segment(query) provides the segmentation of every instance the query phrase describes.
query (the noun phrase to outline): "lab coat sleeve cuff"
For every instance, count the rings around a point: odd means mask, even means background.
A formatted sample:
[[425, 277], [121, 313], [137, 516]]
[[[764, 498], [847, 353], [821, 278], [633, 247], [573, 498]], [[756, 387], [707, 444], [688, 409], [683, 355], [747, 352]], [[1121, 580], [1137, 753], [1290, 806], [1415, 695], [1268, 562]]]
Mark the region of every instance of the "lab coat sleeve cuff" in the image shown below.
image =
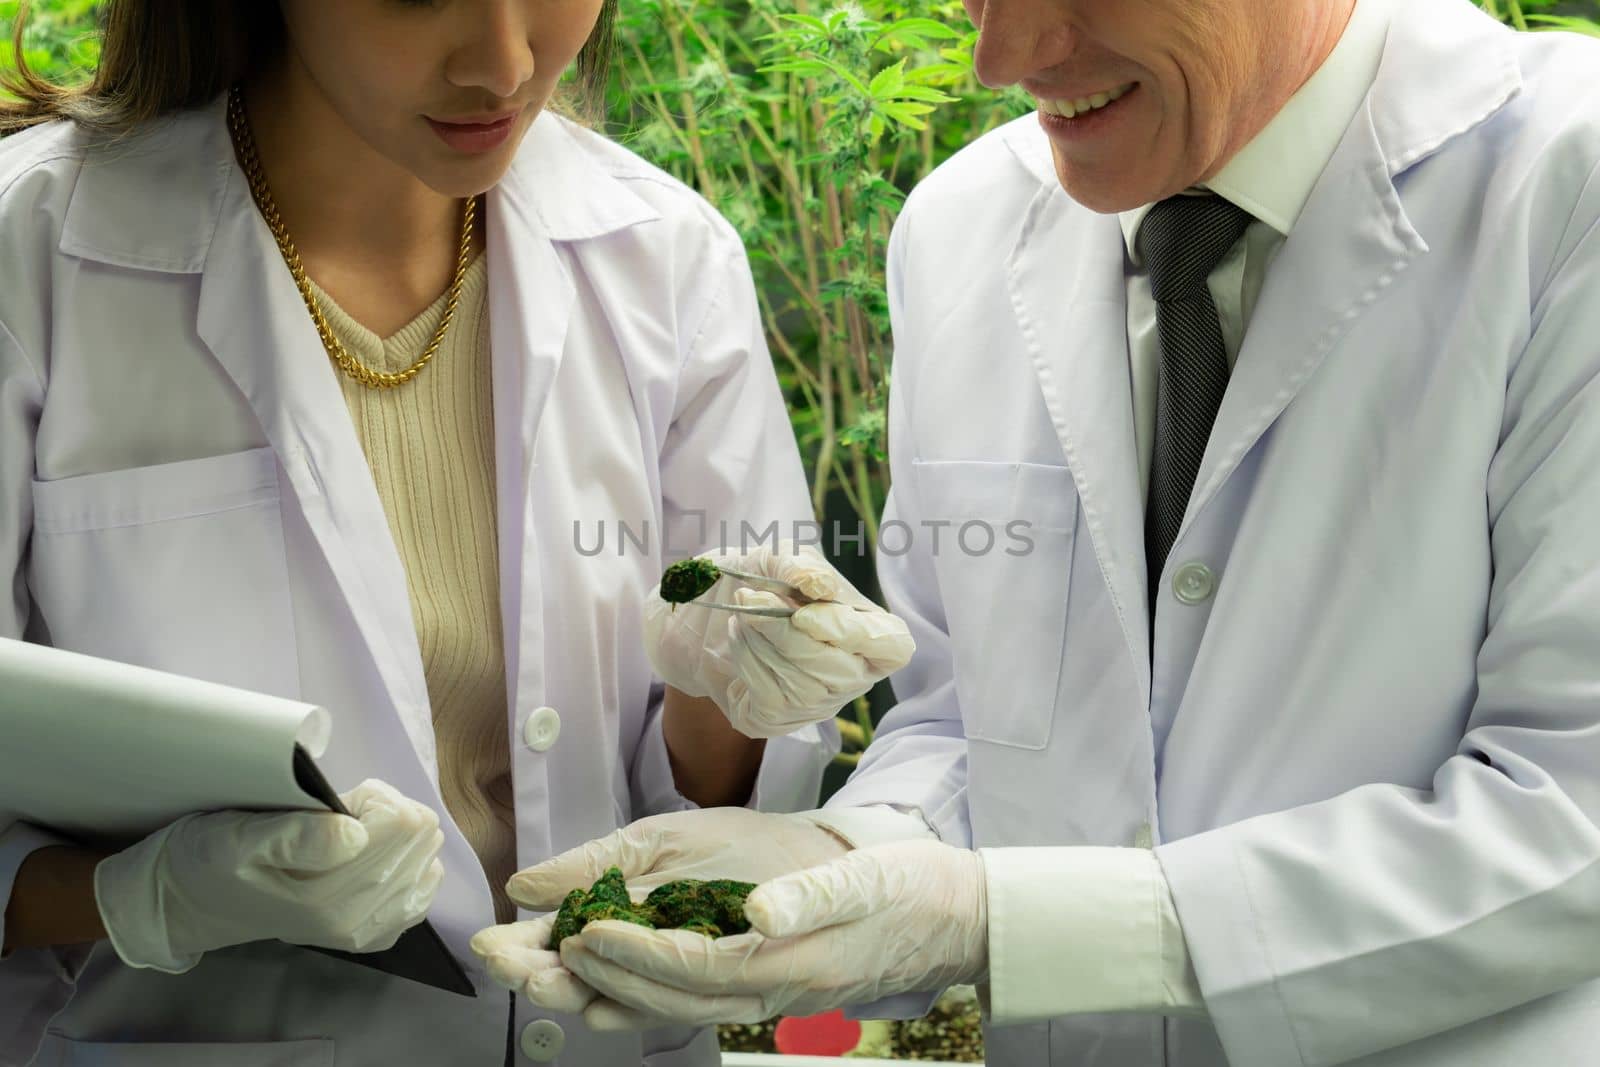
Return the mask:
[[[0, 961], [0, 1053], [0, 1063], [32, 1063], [51, 1020], [64, 1009], [74, 996], [76, 983], [93, 948], [91, 944], [44, 949], [20, 949]], [[54, 835], [25, 823], [15, 822], [0, 830], [0, 943], [3, 943], [4, 907], [9, 901], [17, 873], [26, 858], [38, 849], [73, 844]]]
[[1185, 1015], [1198, 1014], [1204, 1005], [1195, 982], [1187, 976], [1187, 953], [1161, 868], [1151, 851], [1138, 848], [1069, 847], [980, 849], [986, 871], [990, 965], [988, 989], [989, 1012], [995, 1025], [1012, 1025], [1083, 1013], [1138, 1012]]
[[819, 801], [823, 777], [827, 768], [841, 748], [840, 734], [834, 721], [827, 721], [806, 726], [790, 734], [768, 740], [756, 783], [747, 807], [756, 811], [788, 813], [814, 808]]
[[[907, 803], [907, 794], [925, 794], [927, 790], [910, 790], [901, 773], [866, 773], [858, 772], [826, 803], [824, 811], [883, 807], [914, 814], [943, 842], [959, 848], [971, 848], [972, 837], [964, 787], [946, 792], [942, 790], [927, 798], [929, 803]], [[913, 773], [925, 769], [921, 767], [909, 767]]]
[[887, 805], [872, 805], [857, 807], [837, 807], [801, 813], [803, 817], [835, 834], [853, 848], [862, 849], [904, 840], [936, 840], [937, 835], [920, 814]]
[[1276, 974], [1267, 955], [1265, 939], [1259, 935], [1261, 920], [1252, 909], [1250, 892], [1233, 850], [1226, 828], [1177, 840], [1157, 847], [1154, 853], [1166, 876], [1208, 1012], [1232, 1063], [1248, 1067], [1304, 1062], [1288, 1009], [1278, 994]]

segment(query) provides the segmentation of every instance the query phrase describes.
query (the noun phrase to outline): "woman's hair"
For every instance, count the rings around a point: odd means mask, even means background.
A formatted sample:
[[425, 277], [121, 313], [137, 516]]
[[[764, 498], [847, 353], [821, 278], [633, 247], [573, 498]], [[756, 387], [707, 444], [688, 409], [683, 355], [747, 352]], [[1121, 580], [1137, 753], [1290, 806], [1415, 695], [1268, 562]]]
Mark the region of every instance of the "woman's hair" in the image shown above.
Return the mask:
[[[203, 105], [272, 61], [283, 47], [284, 31], [277, 3], [270, 0], [106, 0], [102, 16], [104, 35], [99, 64], [87, 85], [72, 87], [56, 84], [29, 70], [22, 47], [28, 7], [25, 1], [17, 14], [12, 44], [17, 70], [0, 74], [0, 136], [51, 120], [68, 119], [85, 128], [115, 136], [169, 112]], [[577, 93], [553, 102], [565, 110], [583, 113], [597, 108], [609, 70], [617, 0], [603, 0], [599, 21], [577, 59]]]

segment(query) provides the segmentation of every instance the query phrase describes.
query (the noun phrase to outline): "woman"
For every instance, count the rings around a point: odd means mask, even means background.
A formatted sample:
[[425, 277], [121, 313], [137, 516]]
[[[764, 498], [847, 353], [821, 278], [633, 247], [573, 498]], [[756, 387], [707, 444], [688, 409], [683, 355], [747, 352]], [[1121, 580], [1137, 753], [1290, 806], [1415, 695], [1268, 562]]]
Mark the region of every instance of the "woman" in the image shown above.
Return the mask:
[[[101, 67], [87, 90], [67, 92], [24, 75], [1, 114], [0, 207], [0, 571], [13, 576], [0, 634], [319, 703], [337, 716], [327, 771], [355, 815], [214, 813], [186, 818], [111, 857], [76, 848], [38, 828], [0, 821], [0, 899], [6, 902], [0, 981], [0, 1062], [115, 1065], [420, 1064], [712, 1064], [714, 1035], [683, 1028], [612, 1038], [506, 997], [466, 947], [474, 931], [516, 917], [502, 887], [511, 872], [648, 814], [701, 805], [808, 806], [835, 741], [817, 723], [910, 655], [898, 619], [841, 608], [829, 627], [705, 620], [705, 611], [643, 615], [665, 558], [713, 547], [718, 530], [792, 521], [808, 512], [797, 455], [764, 345], [744, 255], [729, 227], [683, 186], [548, 109], [569, 66], [589, 90], [601, 79], [614, 0], [301, 0], [238, 5], [199, 0], [111, 0]], [[467, 998], [283, 943], [370, 952], [427, 915], [477, 987]], [[760, 551], [740, 563], [812, 582], [830, 601], [854, 594], [825, 564]]]

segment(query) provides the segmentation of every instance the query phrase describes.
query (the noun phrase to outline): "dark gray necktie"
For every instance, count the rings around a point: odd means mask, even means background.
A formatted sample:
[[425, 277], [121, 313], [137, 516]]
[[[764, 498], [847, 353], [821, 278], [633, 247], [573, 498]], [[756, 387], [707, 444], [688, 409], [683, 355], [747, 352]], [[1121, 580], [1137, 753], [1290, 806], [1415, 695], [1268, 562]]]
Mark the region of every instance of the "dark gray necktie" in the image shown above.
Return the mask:
[[1178, 534], [1230, 373], [1219, 317], [1206, 280], [1253, 221], [1248, 213], [1216, 195], [1179, 195], [1156, 204], [1141, 223], [1136, 245], [1146, 266], [1156, 304], [1161, 361], [1158, 377], [1155, 429], [1146, 518], [1146, 548], [1152, 606], [1155, 601], [1164, 564]]

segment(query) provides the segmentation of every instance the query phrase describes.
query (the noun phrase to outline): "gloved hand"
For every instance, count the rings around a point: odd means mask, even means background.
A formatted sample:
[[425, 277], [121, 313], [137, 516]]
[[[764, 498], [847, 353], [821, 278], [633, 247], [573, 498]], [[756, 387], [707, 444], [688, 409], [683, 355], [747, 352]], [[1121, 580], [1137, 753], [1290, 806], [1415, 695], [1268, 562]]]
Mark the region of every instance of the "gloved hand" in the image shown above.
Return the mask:
[[711, 557], [718, 565], [787, 582], [817, 602], [800, 606], [792, 617], [777, 619], [723, 612], [704, 607], [703, 600], [757, 607], [797, 606], [772, 593], [756, 590], [724, 576], [700, 600], [675, 606], [662, 601], [658, 584], [645, 605], [645, 648], [663, 681], [689, 696], [711, 698], [738, 731], [752, 738], [773, 738], [827, 719], [908, 662], [915, 647], [905, 623], [861, 595], [813, 546], [782, 542], [775, 551], [764, 546], [742, 556]]
[[644, 1029], [666, 1024], [755, 1023], [780, 1014], [806, 1016], [899, 993], [930, 991], [981, 980], [988, 970], [986, 888], [981, 855], [931, 841], [907, 841], [858, 850], [823, 866], [782, 877], [758, 887], [745, 904], [753, 932], [714, 940], [688, 931], [648, 929], [619, 922], [596, 922], [562, 944], [561, 959], [571, 973], [602, 995], [584, 1011], [585, 1022], [595, 1030]]
[[230, 811], [186, 816], [96, 865], [95, 888], [98, 907], [113, 946], [125, 964], [174, 973], [188, 971], [209, 950], [268, 938], [361, 953], [392, 948], [402, 932], [425, 918], [444, 875], [437, 855], [444, 841], [434, 810], [408, 799], [381, 781], [369, 780], [340, 798], [353, 816], [317, 812], [257, 813]]
[[[669, 813], [648, 818], [514, 875], [507, 885], [508, 896], [526, 909], [555, 911], [571, 889], [588, 889], [609, 867], [620, 867], [634, 895], [640, 899], [656, 886], [673, 880], [727, 878], [758, 883], [844, 856], [850, 847], [840, 838], [802, 816], [758, 813], [738, 807]], [[550, 1011], [579, 1014], [597, 997], [594, 990], [573, 976], [550, 945], [554, 914], [537, 919], [487, 928], [473, 937], [470, 948], [483, 959], [495, 980]]]

